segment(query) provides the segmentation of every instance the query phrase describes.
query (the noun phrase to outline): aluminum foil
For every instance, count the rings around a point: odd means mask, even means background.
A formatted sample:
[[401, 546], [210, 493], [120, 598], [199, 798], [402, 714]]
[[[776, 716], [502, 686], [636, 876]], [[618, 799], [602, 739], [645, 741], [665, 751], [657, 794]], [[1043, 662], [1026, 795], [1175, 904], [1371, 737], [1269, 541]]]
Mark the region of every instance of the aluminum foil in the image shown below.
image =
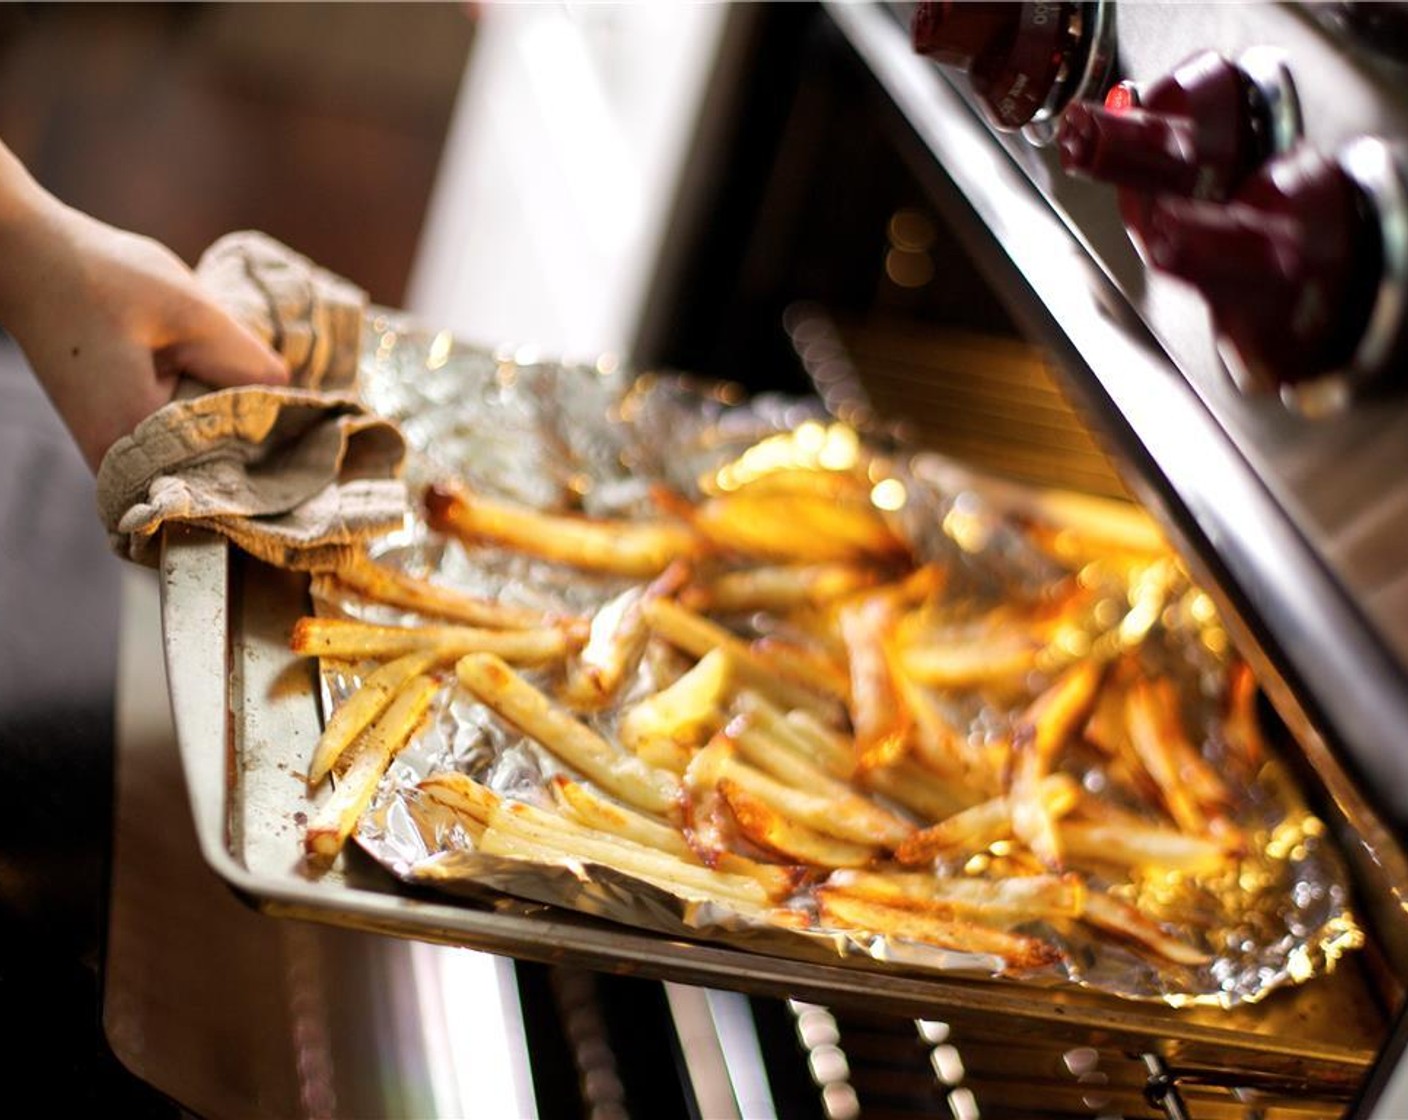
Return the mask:
[[[473, 348], [385, 312], [368, 323], [361, 387], [369, 406], [400, 423], [414, 452], [409, 471], [412, 485], [449, 476], [484, 492], [544, 508], [573, 508], [598, 517], [652, 515], [651, 486], [659, 483], [697, 497], [699, 479], [770, 436], [829, 420], [818, 401], [743, 394], [737, 387], [655, 375], [636, 378], [611, 357], [577, 365], [540, 360], [531, 352]], [[1018, 926], [1060, 948], [1062, 962], [1021, 977], [1027, 983], [1072, 983], [1127, 998], [1230, 1006], [1328, 971], [1364, 938], [1349, 909], [1347, 876], [1319, 821], [1306, 807], [1274, 758], [1241, 772], [1216, 732], [1216, 708], [1231, 654], [1209, 603], [1172, 563], [1141, 649], [1180, 685], [1190, 737], [1235, 789], [1237, 823], [1247, 835], [1247, 854], [1212, 877], [1149, 871], [1102, 885], [1174, 930], [1199, 928], [1213, 959], [1202, 966], [1175, 965], [1070, 921]], [[855, 931], [779, 928], [713, 904], [695, 904], [612, 870], [580, 861], [534, 865], [481, 854], [449, 817], [436, 822], [417, 798], [415, 784], [429, 774], [456, 768], [505, 796], [552, 808], [549, 779], [563, 767], [548, 752], [509, 728], [460, 689], [446, 686], [430, 727], [396, 760], [356, 835], [360, 846], [399, 877], [515, 908], [545, 902], [677, 936], [707, 937], [801, 959], [842, 959], [963, 975], [1001, 975], [1002, 959]], [[910, 499], [899, 516], [917, 554], [946, 564], [956, 596], [979, 607], [1040, 593], [1072, 571], [1034, 541], [981, 481], [946, 460], [893, 445], [875, 449], [887, 472], [905, 483]], [[381, 563], [507, 602], [586, 614], [632, 586], [628, 581], [591, 575], [486, 546], [469, 551], [433, 533], [413, 514], [373, 550]], [[973, 739], [1008, 734], [1021, 704], [956, 697], [945, 714]], [[316, 601], [320, 612], [395, 623], [414, 621], [398, 610], [325, 591]], [[361, 683], [353, 666], [324, 665], [325, 705], [337, 704]], [[997, 846], [948, 872], [1003, 874], [1009, 857]], [[648, 657], [622, 694], [627, 702], [658, 688]], [[1107, 782], [1100, 761], [1071, 763], [1086, 789], [1098, 792]], [[615, 709], [587, 718], [610, 738]], [[524, 674], [546, 688], [548, 677]]]

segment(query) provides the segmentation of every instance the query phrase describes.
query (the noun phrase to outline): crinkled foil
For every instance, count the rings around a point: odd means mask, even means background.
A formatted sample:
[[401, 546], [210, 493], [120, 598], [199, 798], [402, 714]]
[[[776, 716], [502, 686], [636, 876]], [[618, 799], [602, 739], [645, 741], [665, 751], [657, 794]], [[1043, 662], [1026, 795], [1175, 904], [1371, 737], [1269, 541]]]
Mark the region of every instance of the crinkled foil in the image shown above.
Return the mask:
[[[635, 379], [612, 358], [577, 366], [538, 360], [532, 353], [476, 349], [387, 313], [372, 320], [364, 351], [361, 388], [369, 406], [401, 424], [414, 451], [411, 484], [451, 476], [492, 494], [544, 508], [575, 508], [599, 517], [653, 514], [652, 483], [696, 497], [699, 479], [767, 437], [827, 418], [818, 401], [762, 396], [746, 399], [736, 387], [654, 376]], [[1195, 967], [1171, 964], [1069, 922], [1033, 923], [1018, 929], [1037, 934], [1062, 949], [1063, 963], [1022, 977], [1035, 983], [1073, 983], [1127, 998], [1231, 1006], [1332, 969], [1339, 956], [1363, 943], [1349, 908], [1347, 877], [1321, 823], [1307, 810], [1278, 764], [1271, 759], [1242, 781], [1236, 822], [1248, 833], [1248, 854], [1211, 879], [1150, 872], [1106, 887], [1174, 930], [1194, 923], [1207, 930], [1212, 963]], [[464, 832], [446, 818], [423, 832], [409, 810], [419, 779], [447, 768], [466, 772], [502, 795], [552, 808], [547, 783], [562, 765], [458, 689], [447, 688], [431, 725], [394, 763], [356, 837], [364, 850], [405, 880], [484, 898], [487, 889], [675, 935], [703, 936], [801, 959], [857, 958], [917, 970], [976, 976], [1002, 973], [1002, 960], [857, 932], [774, 928], [712, 904], [695, 904], [601, 866], [569, 860], [555, 867], [478, 854]], [[977, 604], [1046, 585], [1063, 572], [948, 462], [890, 447], [890, 467], [910, 488], [904, 528], [920, 555], [945, 562]], [[492, 548], [465, 549], [432, 533], [413, 515], [375, 550], [379, 562], [510, 603], [588, 613], [631, 585]], [[1201, 622], [1184, 626], [1175, 616], [1159, 650], [1195, 715], [1188, 730], [1212, 763], [1233, 769], [1210, 733], [1214, 691], [1226, 666], [1225, 638], [1190, 587], [1180, 601], [1164, 606], [1163, 622], [1190, 604]], [[1005, 733], [1014, 714], [985, 704], [957, 704], [949, 715], [973, 735]], [[413, 621], [395, 609], [334, 595], [318, 600], [320, 611], [384, 622]], [[325, 664], [326, 702], [336, 704], [360, 683], [353, 668]], [[654, 690], [647, 659], [622, 697], [628, 701]], [[587, 720], [610, 737], [614, 711]], [[1088, 789], [1099, 790], [1099, 765], [1079, 775]], [[973, 857], [1001, 874], [1003, 854]]]

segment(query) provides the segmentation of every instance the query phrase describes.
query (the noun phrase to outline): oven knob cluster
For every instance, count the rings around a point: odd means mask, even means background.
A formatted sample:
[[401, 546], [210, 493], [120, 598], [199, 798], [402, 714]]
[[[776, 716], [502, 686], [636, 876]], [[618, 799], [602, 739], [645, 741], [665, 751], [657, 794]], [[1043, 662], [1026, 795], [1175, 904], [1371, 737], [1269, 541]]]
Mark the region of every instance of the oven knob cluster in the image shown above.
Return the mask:
[[1122, 213], [1133, 234], [1142, 235], [1151, 196], [1169, 194], [1205, 200], [1225, 200], [1247, 176], [1269, 158], [1292, 147], [1300, 132], [1298, 105], [1289, 75], [1277, 59], [1263, 51], [1250, 52], [1237, 64], [1210, 50], [1190, 58], [1168, 75], [1143, 87], [1124, 81], [1110, 91], [1103, 106], [1088, 101], [1074, 102], [1064, 110], [1057, 137], [1062, 165], [1068, 172], [1119, 186]]
[[1067, 103], [1104, 83], [1111, 56], [1111, 0], [1094, 3], [1010, 2], [975, 0], [924, 0], [916, 5], [911, 27], [914, 48], [942, 65], [966, 72], [973, 93], [994, 126], [1002, 130], [1025, 130], [1029, 138], [1042, 143], [1051, 137], [1043, 125], [1054, 120]]
[[1081, 100], [1065, 107], [1057, 135], [1061, 163], [1068, 172], [1117, 185], [1124, 224], [1152, 267], [1183, 279], [1205, 296], [1226, 362], [1239, 386], [1248, 391], [1276, 390], [1288, 404], [1310, 414], [1338, 409], [1357, 393], [1380, 383], [1408, 357], [1408, 182], [1394, 152], [1380, 140], [1363, 137], [1331, 159], [1302, 142], [1299, 109], [1290, 75], [1274, 51], [1253, 49], [1232, 62], [1211, 51], [1192, 57], [1166, 76], [1142, 85], [1125, 82], [1112, 87], [1102, 104]]
[[1378, 141], [1362, 140], [1334, 160], [1306, 147], [1269, 162], [1245, 181], [1232, 199], [1224, 204], [1166, 195], [1153, 199], [1143, 237], [1151, 265], [1190, 282], [1206, 297], [1231, 369], [1245, 389], [1279, 389], [1290, 402], [1312, 412], [1343, 404], [1345, 395], [1385, 369], [1404, 348], [1404, 271], [1408, 261], [1408, 212], [1404, 208], [1405, 193], [1391, 153]]

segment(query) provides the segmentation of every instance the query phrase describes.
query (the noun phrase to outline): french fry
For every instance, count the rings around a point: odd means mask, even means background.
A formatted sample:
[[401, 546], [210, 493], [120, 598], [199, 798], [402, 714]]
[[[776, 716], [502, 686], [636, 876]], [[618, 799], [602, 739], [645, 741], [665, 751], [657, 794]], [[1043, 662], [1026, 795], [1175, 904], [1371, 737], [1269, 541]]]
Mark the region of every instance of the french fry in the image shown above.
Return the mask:
[[1129, 689], [1126, 710], [1130, 742], [1159, 789], [1171, 817], [1180, 828], [1195, 835], [1207, 832], [1211, 820], [1221, 815], [1228, 801], [1227, 791], [1221, 780], [1187, 739], [1177, 708], [1177, 699], [1166, 681], [1154, 682], [1139, 680]]
[[844, 703], [849, 702], [851, 690], [850, 678], [846, 668], [824, 652], [768, 635], [753, 642], [750, 648], [760, 662], [769, 667], [780, 677], [799, 682], [819, 693], [831, 696]]
[[483, 853], [551, 861], [578, 860], [601, 864], [693, 901], [719, 901], [732, 906], [760, 910], [769, 907], [769, 896], [761, 884], [747, 876], [718, 871], [626, 839], [611, 836], [521, 802], [501, 801], [492, 815], [479, 847]]
[[949, 908], [956, 914], [1012, 922], [1035, 919], [1076, 918], [1083, 913], [1088, 890], [1083, 879], [1075, 874], [1018, 876], [996, 880], [932, 875], [927, 873], [855, 871], [835, 871], [827, 882], [850, 894], [882, 902], [919, 901]]
[[1084, 721], [1096, 694], [1102, 668], [1091, 660], [1073, 666], [1034, 701], [1022, 718], [1014, 743], [1014, 763], [1009, 793], [1013, 832], [1044, 865], [1055, 868], [1061, 867], [1060, 843], [1054, 819], [1040, 793], [1041, 784], [1050, 771], [1052, 761], [1078, 725]]
[[586, 643], [576, 656], [569, 659], [566, 682], [562, 691], [562, 699], [573, 709], [590, 711], [599, 710], [608, 704], [630, 668], [639, 658], [648, 636], [640, 611], [640, 603], [645, 593], [643, 587], [633, 587], [610, 600], [593, 615]]
[[760, 798], [742, 788], [735, 780], [726, 776], [719, 779], [717, 787], [742, 833], [751, 841], [765, 850], [776, 852], [788, 859], [803, 864], [827, 867], [859, 867], [870, 863], [878, 855], [875, 847], [839, 839], [803, 825], [794, 823]]
[[733, 670], [739, 680], [763, 692], [785, 706], [823, 712], [828, 710], [829, 702], [815, 691], [791, 680], [780, 678], [768, 663], [751, 650], [747, 644], [719, 625], [667, 599], [655, 599], [642, 603], [642, 611], [652, 630], [664, 640], [699, 659], [714, 649], [723, 649], [729, 656]]
[[897, 614], [897, 605], [893, 597], [881, 591], [867, 593], [842, 604], [838, 612], [838, 625], [848, 653], [851, 678], [850, 713], [859, 765], [862, 771], [886, 765], [899, 759], [906, 750], [913, 716], [897, 686], [889, 645]]
[[861, 784], [910, 811], [924, 821], [940, 821], [973, 805], [981, 798], [961, 783], [936, 775], [911, 759], [903, 759], [891, 765], [867, 770], [860, 778]]
[[703, 863], [711, 867], [716, 866], [729, 850], [728, 811], [718, 787], [724, 768], [734, 749], [732, 740], [721, 730], [691, 759], [685, 771], [683, 783], [685, 793], [684, 832], [687, 843]]
[[681, 601], [692, 610], [737, 613], [755, 611], [770, 611], [781, 614], [806, 606], [823, 605], [878, 583], [881, 574], [873, 567], [847, 563], [755, 567], [723, 573], [710, 580], [694, 584], [681, 595]]
[[694, 528], [716, 547], [776, 561], [806, 563], [844, 563], [875, 559], [886, 563], [905, 559], [907, 549], [872, 505], [837, 502], [804, 494], [753, 494], [738, 492], [708, 499], [695, 508], [691, 522]]
[[699, 744], [723, 722], [722, 704], [731, 678], [729, 657], [722, 649], [714, 649], [670, 685], [626, 710], [618, 723], [617, 734], [623, 745], [642, 758], [681, 758], [687, 766], [691, 748]]
[[1134, 907], [1103, 892], [1091, 891], [1086, 900], [1082, 919], [1089, 924], [1132, 940], [1174, 963], [1196, 967], [1207, 963], [1212, 959], [1211, 955], [1166, 933], [1155, 923]]
[[996, 638], [955, 638], [944, 640], [926, 640], [921, 644], [903, 645], [898, 654], [899, 664], [912, 679], [927, 686], [945, 689], [982, 688], [1021, 680], [1032, 670], [1041, 647], [1025, 635], [1003, 635]]
[[[579, 783], [572, 782], [559, 775], [554, 781], [553, 788], [566, 814], [582, 825], [676, 856], [689, 862], [699, 862], [697, 855], [679, 830], [636, 811], [607, 800]], [[781, 865], [761, 863], [730, 852], [723, 852], [714, 869], [727, 873], [743, 875], [756, 880], [772, 899], [786, 898], [795, 888], [799, 878], [798, 869]]]
[[560, 708], [493, 654], [471, 654], [459, 660], [455, 670], [462, 685], [487, 706], [560, 759], [626, 803], [649, 812], [670, 816], [679, 812], [681, 789], [677, 776], [648, 766], [604, 739]]
[[854, 776], [856, 765], [855, 752], [849, 740], [833, 731], [807, 711], [795, 710], [784, 713], [760, 694], [751, 690], [742, 690], [735, 697], [735, 706], [739, 712], [748, 717], [748, 726], [788, 746], [797, 754], [809, 760], [821, 771], [835, 778], [848, 779]]
[[833, 928], [861, 930], [874, 934], [924, 942], [956, 951], [997, 956], [1004, 961], [1003, 971], [1020, 973], [1055, 963], [1061, 956], [1054, 946], [1033, 937], [992, 928], [954, 917], [941, 906], [929, 907], [911, 900], [901, 905], [873, 901], [836, 888], [823, 886], [817, 890], [820, 917], [823, 925]]
[[689, 526], [675, 522], [609, 520], [543, 512], [498, 501], [462, 489], [434, 485], [426, 491], [425, 505], [431, 527], [473, 543], [485, 541], [508, 546], [541, 558], [577, 568], [639, 578], [657, 575], [673, 560], [697, 554], [700, 542]]
[[368, 599], [414, 611], [420, 614], [489, 629], [534, 629], [549, 626], [553, 620], [542, 611], [484, 599], [419, 579], [377, 563], [371, 557], [358, 553], [332, 573], [336, 581]]
[[[915, 830], [903, 821], [864, 798], [849, 791], [813, 790], [789, 784], [736, 758], [730, 758], [723, 764], [721, 778], [729, 780], [739, 789], [777, 811], [789, 820], [824, 834], [865, 846], [880, 845], [893, 849]], [[741, 754], [748, 750], [741, 734], [736, 740]]]
[[1195, 873], [1214, 871], [1226, 865], [1231, 855], [1220, 843], [1205, 836], [1195, 835], [1121, 818], [1110, 821], [1095, 821], [1066, 818], [1059, 823], [1062, 849], [1072, 861], [1086, 866], [1092, 862], [1130, 868], [1151, 867]]
[[345, 752], [368, 725], [385, 711], [396, 693], [415, 677], [452, 658], [435, 649], [409, 653], [383, 665], [368, 676], [360, 688], [334, 710], [319, 739], [308, 772], [308, 784], [310, 789], [320, 784]]
[[1237, 662], [1229, 672], [1228, 702], [1222, 725], [1226, 742], [1240, 762], [1250, 771], [1259, 766], [1267, 754], [1257, 711], [1258, 686], [1250, 668], [1245, 662]]
[[434, 650], [449, 659], [473, 652], [492, 653], [518, 664], [533, 665], [559, 660], [565, 656], [570, 646], [564, 628], [556, 627], [528, 630], [489, 630], [453, 625], [401, 627], [380, 625], [349, 619], [303, 617], [295, 625], [290, 644], [292, 651], [301, 655], [350, 660], [396, 658], [415, 651]]
[[432, 678], [421, 676], [414, 678], [397, 694], [383, 713], [365, 732], [349, 753], [350, 762], [335, 783], [334, 792], [319, 808], [308, 826], [305, 836], [305, 850], [314, 860], [330, 862], [338, 854], [370, 802], [391, 760], [411, 739], [427, 713], [439, 686]]
[[482, 835], [499, 800], [498, 795], [461, 773], [452, 771], [427, 777], [418, 784], [417, 789], [422, 799], [450, 811], [477, 844]]
[[[941, 856], [984, 849], [994, 842], [1012, 837], [1012, 812], [1008, 796], [999, 796], [969, 808], [912, 835], [897, 849], [896, 858], [900, 863], [914, 865], [928, 863]], [[1048, 816], [1059, 817], [1076, 806], [1080, 789], [1072, 778], [1060, 773], [1047, 776], [1039, 784], [1038, 791]]]

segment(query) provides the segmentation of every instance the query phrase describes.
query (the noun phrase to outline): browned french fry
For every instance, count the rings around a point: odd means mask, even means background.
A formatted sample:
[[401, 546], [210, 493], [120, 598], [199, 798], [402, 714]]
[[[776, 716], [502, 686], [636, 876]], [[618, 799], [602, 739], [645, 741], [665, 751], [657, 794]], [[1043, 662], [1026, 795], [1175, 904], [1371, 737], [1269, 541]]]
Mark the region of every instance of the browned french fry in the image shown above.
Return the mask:
[[739, 909], [762, 910], [769, 906], [768, 894], [757, 881], [747, 876], [721, 872], [626, 839], [602, 833], [521, 802], [500, 801], [479, 844], [483, 853], [526, 858], [541, 862], [586, 861], [615, 869], [691, 901], [717, 901]]
[[825, 712], [830, 703], [815, 691], [793, 681], [779, 677], [770, 665], [751, 650], [747, 644], [719, 625], [694, 613], [667, 599], [656, 599], [642, 603], [642, 611], [652, 630], [664, 640], [700, 659], [715, 648], [723, 649], [729, 656], [733, 670], [738, 679], [763, 692], [785, 706]]
[[356, 554], [332, 574], [341, 584], [367, 598], [427, 615], [473, 626], [494, 629], [533, 629], [547, 627], [554, 621], [541, 611], [484, 599], [419, 579], [377, 563], [365, 554]]
[[942, 906], [931, 908], [911, 900], [902, 905], [879, 902], [830, 887], [820, 887], [817, 891], [821, 922], [828, 927], [861, 930], [874, 934], [919, 941], [962, 952], [992, 955], [1002, 958], [1005, 972], [1025, 972], [1060, 960], [1059, 952], [1051, 945], [1032, 937], [992, 928], [956, 918]]
[[908, 551], [873, 506], [856, 503], [842, 503], [803, 494], [762, 494], [734, 493], [707, 499], [694, 509], [692, 523], [695, 529], [715, 546], [776, 561], [808, 563], [853, 562], [874, 559], [889, 562], [903, 559]]
[[906, 673], [916, 681], [932, 687], [948, 689], [979, 688], [1021, 680], [1034, 667], [1040, 647], [1025, 634], [1012, 634], [989, 638], [964, 637], [941, 641], [930, 639], [920, 644], [904, 645], [899, 652], [899, 662]]
[[656, 575], [677, 558], [692, 556], [700, 550], [698, 536], [685, 524], [663, 521], [626, 521], [547, 513], [490, 499], [463, 489], [433, 486], [426, 492], [425, 505], [431, 527], [472, 542], [489, 541], [573, 567], [640, 578]]
[[814, 467], [784, 467], [755, 474], [747, 470], [739, 471], [731, 464], [726, 464], [714, 477], [706, 488], [710, 493], [737, 492], [758, 496], [788, 496], [801, 495], [821, 499], [854, 503], [868, 501], [871, 485], [867, 479], [849, 470], [821, 469]]
[[[689, 862], [699, 862], [697, 855], [678, 829], [603, 798], [582, 785], [558, 776], [554, 781], [553, 788], [566, 814], [586, 826], [676, 856]], [[798, 869], [781, 865], [761, 863], [731, 852], [722, 852], [715, 865], [715, 870], [754, 878], [763, 886], [770, 898], [783, 899], [793, 892], [799, 879]]]
[[380, 667], [367, 677], [361, 687], [336, 708], [327, 722], [317, 744], [308, 772], [308, 784], [311, 789], [320, 784], [340, 758], [367, 726], [387, 708], [396, 692], [419, 675], [452, 658], [434, 650], [409, 653]]
[[710, 652], [670, 685], [629, 708], [620, 719], [616, 733], [623, 745], [643, 758], [683, 759], [678, 771], [682, 772], [690, 757], [690, 748], [698, 745], [723, 722], [722, 704], [730, 679], [729, 657], [721, 648]]
[[713, 735], [706, 746], [695, 754], [686, 768], [683, 781], [685, 793], [684, 832], [687, 843], [705, 865], [715, 867], [730, 848], [726, 819], [727, 808], [718, 789], [718, 783], [725, 765], [733, 752], [733, 742], [725, 731]]
[[859, 778], [861, 784], [910, 811], [922, 820], [929, 822], [943, 820], [977, 802], [982, 797], [963, 784], [935, 774], [911, 759], [902, 759], [894, 764], [865, 771]]
[[351, 760], [335, 783], [335, 791], [319, 808], [308, 826], [305, 836], [305, 849], [312, 858], [330, 862], [340, 851], [371, 800], [391, 760], [410, 740], [427, 713], [439, 686], [432, 678], [421, 676], [413, 679], [396, 695], [382, 715], [369, 727], [347, 755]]
[[1131, 905], [1099, 891], [1091, 891], [1085, 901], [1085, 909], [1081, 917], [1087, 923], [1133, 940], [1161, 956], [1175, 963], [1196, 967], [1207, 963], [1212, 959], [1211, 955], [1166, 933], [1155, 923]]
[[1040, 793], [1042, 781], [1048, 774], [1054, 758], [1078, 725], [1084, 721], [1096, 694], [1102, 668], [1091, 660], [1073, 666], [1034, 701], [1022, 718], [1015, 741], [1012, 777], [1008, 795], [1011, 804], [1013, 833], [1048, 867], [1061, 867], [1061, 849], [1054, 819]]
[[783, 614], [804, 606], [825, 604], [873, 585], [879, 580], [880, 574], [875, 568], [847, 563], [757, 567], [728, 572], [692, 586], [680, 598], [690, 609], [725, 613], [767, 610]]
[[[735, 758], [730, 758], [722, 765], [721, 778], [728, 778], [740, 789], [781, 813], [790, 820], [825, 834], [866, 846], [882, 845], [891, 849], [902, 842], [914, 828], [872, 802], [844, 788], [830, 788], [832, 780], [826, 779], [827, 787], [794, 785]], [[735, 736], [739, 752], [749, 758], [749, 740], [745, 733]]]
[[471, 654], [458, 661], [456, 671], [461, 684], [495, 712], [565, 762], [625, 802], [643, 810], [671, 817], [680, 811], [681, 786], [675, 775], [650, 767], [609, 742], [551, 702], [549, 698], [517, 674], [503, 660], [491, 654]]
[[500, 797], [488, 788], [457, 772], [447, 772], [425, 778], [416, 786], [422, 799], [449, 810], [477, 843], [488, 823]]
[[1212, 871], [1226, 865], [1230, 854], [1221, 844], [1210, 838], [1137, 822], [1122, 818], [1109, 821], [1092, 821], [1067, 818], [1059, 823], [1062, 848], [1072, 861], [1083, 864], [1092, 862], [1130, 867], [1156, 867], [1193, 873]]
[[1126, 712], [1131, 743], [1149, 773], [1159, 788], [1171, 817], [1186, 833], [1201, 834], [1208, 830], [1210, 820], [1219, 816], [1229, 800], [1226, 788], [1216, 774], [1187, 739], [1178, 711], [1177, 698], [1167, 681], [1152, 682], [1136, 681], [1128, 693]]
[[734, 780], [726, 776], [718, 780], [718, 789], [744, 836], [765, 850], [776, 852], [788, 859], [803, 864], [830, 867], [859, 867], [870, 863], [878, 853], [875, 847], [842, 840], [793, 822], [760, 798], [745, 790]]
[[492, 653], [518, 664], [538, 664], [560, 659], [566, 655], [569, 645], [567, 634], [559, 627], [530, 630], [487, 630], [451, 625], [406, 627], [385, 626], [348, 619], [303, 617], [295, 625], [290, 644], [293, 652], [303, 655], [352, 660], [394, 658], [420, 650], [435, 650], [448, 659], [472, 652]]
[[[897, 850], [896, 857], [901, 863], [914, 865], [928, 863], [943, 855], [984, 849], [993, 842], [1009, 838], [1012, 834], [1012, 814], [1009, 797], [999, 796], [969, 808], [913, 835]], [[1063, 774], [1051, 774], [1040, 782], [1038, 792], [1049, 816], [1058, 817], [1074, 808], [1079, 796], [1079, 788], [1073, 779]]]
[[1237, 662], [1229, 672], [1228, 693], [1228, 706], [1223, 721], [1223, 732], [1228, 745], [1243, 764], [1250, 770], [1258, 766], [1267, 754], [1257, 711], [1257, 683], [1250, 667], [1245, 662]]
[[896, 684], [889, 645], [897, 614], [897, 605], [893, 596], [878, 591], [864, 594], [841, 605], [838, 614], [838, 625], [849, 656], [851, 680], [850, 712], [859, 766], [862, 771], [887, 765], [899, 759], [906, 749], [913, 717]]
[[956, 914], [1010, 922], [1041, 918], [1075, 918], [1083, 912], [1088, 891], [1082, 878], [1075, 874], [1015, 876], [998, 880], [937, 876], [927, 873], [842, 870], [834, 872], [827, 882], [851, 894], [883, 902], [916, 901], [949, 907]]

